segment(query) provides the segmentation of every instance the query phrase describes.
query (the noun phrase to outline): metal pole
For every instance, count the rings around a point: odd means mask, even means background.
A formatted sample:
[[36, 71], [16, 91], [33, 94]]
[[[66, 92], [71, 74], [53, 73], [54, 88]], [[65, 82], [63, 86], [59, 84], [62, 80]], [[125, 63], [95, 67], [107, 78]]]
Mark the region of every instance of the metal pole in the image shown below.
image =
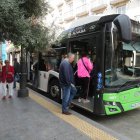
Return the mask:
[[25, 57], [24, 53], [25, 55], [24, 49], [25, 48], [21, 47], [21, 53], [20, 68], [21, 73], [20, 78], [20, 89], [18, 91], [18, 97], [28, 97], [29, 96], [29, 92], [27, 88], [26, 89], [27, 81], [27, 73], [26, 66]]

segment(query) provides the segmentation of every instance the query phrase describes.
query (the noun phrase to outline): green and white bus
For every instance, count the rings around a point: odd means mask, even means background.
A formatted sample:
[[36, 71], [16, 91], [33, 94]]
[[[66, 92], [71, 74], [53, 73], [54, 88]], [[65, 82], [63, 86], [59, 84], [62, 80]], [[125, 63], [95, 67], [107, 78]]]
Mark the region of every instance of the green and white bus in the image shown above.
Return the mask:
[[[52, 55], [50, 60], [50, 56], [44, 56], [46, 62], [50, 62], [50, 64], [53, 67], [45, 72], [40, 70], [39, 86], [38, 88], [48, 93], [54, 98], [61, 98], [62, 93], [60, 88], [58, 79], [59, 75], [58, 63], [58, 57], [64, 56], [68, 52], [73, 52], [76, 56], [75, 64], [80, 57], [83, 50], [86, 51], [91, 60], [94, 64], [94, 69], [92, 73], [92, 78], [91, 78], [89, 95], [88, 99], [91, 101], [88, 103], [79, 103], [77, 98], [73, 99], [73, 105], [74, 105], [98, 115], [110, 115], [132, 110], [136, 108], [140, 107], [140, 23], [130, 19], [128, 16], [115, 14], [116, 15], [110, 15], [99, 17], [92, 16], [80, 19], [73, 24], [69, 30], [65, 31], [61, 34], [62, 39], [59, 44], [54, 46], [56, 54]], [[79, 84], [77, 84], [78, 93], [76, 94], [81, 94], [82, 91]]]

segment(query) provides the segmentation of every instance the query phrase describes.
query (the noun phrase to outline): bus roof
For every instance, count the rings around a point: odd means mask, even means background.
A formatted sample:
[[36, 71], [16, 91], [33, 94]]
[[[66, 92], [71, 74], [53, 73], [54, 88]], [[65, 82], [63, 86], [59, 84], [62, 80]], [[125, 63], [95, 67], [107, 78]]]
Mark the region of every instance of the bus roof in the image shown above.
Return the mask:
[[68, 34], [69, 33], [75, 29], [76, 28], [81, 26], [90, 24], [91, 23], [99, 23], [99, 24], [111, 21], [115, 20], [113, 19], [118, 16], [118, 14], [114, 14], [112, 15], [97, 15], [99, 16], [96, 15], [84, 17], [79, 19], [75, 21], [70, 25], [69, 29], [68, 29], [64, 31], [59, 35], [57, 39], [58, 41], [62, 39], [62, 38], [66, 38], [66, 37]]
[[[101, 16], [103, 15], [97, 16], [88, 16], [77, 20], [72, 23], [69, 29], [62, 32], [58, 38], [58, 43], [61, 40], [65, 40], [67, 38], [72, 38], [80, 34], [81, 36], [81, 34], [85, 34], [86, 32], [90, 33], [88, 32], [92, 32], [96, 30], [96, 28], [97, 30], [99, 26], [109, 22], [115, 21], [113, 20], [118, 16], [120, 15], [118, 14], [113, 14], [111, 15], [105, 15]], [[121, 15], [121, 17], [125, 16], [124, 17], [127, 15]], [[121, 20], [122, 22], [122, 17]]]
[[99, 16], [96, 15], [84, 17], [77, 20], [73, 22], [69, 28], [70, 29], [81, 26], [87, 24], [95, 22], [103, 23], [112, 21], [120, 14], [113, 14], [111, 15], [97, 15]]

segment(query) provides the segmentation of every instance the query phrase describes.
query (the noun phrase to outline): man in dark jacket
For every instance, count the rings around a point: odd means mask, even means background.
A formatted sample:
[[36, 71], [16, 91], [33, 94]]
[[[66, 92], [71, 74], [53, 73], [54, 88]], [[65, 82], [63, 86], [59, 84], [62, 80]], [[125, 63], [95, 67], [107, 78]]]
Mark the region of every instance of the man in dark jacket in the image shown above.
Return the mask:
[[13, 88], [16, 88], [16, 83], [19, 79], [20, 68], [20, 64], [18, 63], [17, 58], [14, 58], [14, 83]]
[[68, 111], [69, 104], [70, 106], [71, 102], [75, 95], [77, 91], [75, 86], [74, 83], [75, 85], [74, 80], [74, 76], [73, 69], [71, 65], [71, 64], [74, 60], [75, 56], [73, 55], [75, 54], [69, 53], [67, 58], [62, 61], [60, 65], [59, 75], [59, 79], [60, 85], [62, 89], [63, 93], [62, 102], [62, 114], [68, 115], [72, 114]]

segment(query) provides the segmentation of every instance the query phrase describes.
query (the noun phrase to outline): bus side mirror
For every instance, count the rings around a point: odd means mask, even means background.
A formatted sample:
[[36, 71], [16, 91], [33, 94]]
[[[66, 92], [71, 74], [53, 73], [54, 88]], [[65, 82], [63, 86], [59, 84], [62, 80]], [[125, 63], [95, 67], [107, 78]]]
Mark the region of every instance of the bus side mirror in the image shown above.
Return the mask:
[[126, 43], [130, 43], [132, 39], [131, 26], [131, 22], [129, 17], [125, 15], [124, 16], [123, 14], [118, 16], [113, 20], [115, 21], [113, 21], [116, 26], [117, 27], [122, 41]]

